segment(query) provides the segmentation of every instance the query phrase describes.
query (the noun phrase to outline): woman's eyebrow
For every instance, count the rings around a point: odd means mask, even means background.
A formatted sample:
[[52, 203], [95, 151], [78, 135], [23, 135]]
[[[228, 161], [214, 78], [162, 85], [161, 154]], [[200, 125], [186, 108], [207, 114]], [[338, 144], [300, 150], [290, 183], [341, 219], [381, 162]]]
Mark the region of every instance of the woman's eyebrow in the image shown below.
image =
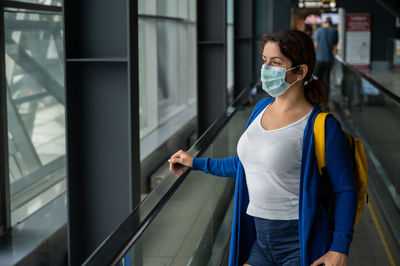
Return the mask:
[[[279, 59], [283, 61], [283, 58], [282, 58], [278, 56], [274, 56], [276, 57], [272, 57], [271, 60], [274, 59]], [[262, 54], [262, 58], [264, 59], [267, 57], [263, 55]]]

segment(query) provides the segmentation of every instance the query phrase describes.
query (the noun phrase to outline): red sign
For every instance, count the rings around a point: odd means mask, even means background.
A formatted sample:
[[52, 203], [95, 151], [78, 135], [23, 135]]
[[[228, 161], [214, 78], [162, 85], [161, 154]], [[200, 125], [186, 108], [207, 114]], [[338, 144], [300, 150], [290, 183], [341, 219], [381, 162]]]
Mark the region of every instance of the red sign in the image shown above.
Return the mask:
[[356, 13], [352, 14], [350, 13], [346, 15], [346, 31], [370, 31], [371, 29], [371, 19], [370, 14], [364, 14]]

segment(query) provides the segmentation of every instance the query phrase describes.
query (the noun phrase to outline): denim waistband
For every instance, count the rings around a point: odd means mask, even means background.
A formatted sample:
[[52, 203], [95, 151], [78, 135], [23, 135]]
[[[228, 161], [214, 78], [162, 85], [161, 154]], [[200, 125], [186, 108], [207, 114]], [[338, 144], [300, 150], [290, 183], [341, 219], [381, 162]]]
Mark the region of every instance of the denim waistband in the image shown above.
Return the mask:
[[258, 231], [281, 231], [291, 229], [298, 229], [298, 220], [272, 220], [256, 217], [254, 217], [255, 224], [257, 232]]

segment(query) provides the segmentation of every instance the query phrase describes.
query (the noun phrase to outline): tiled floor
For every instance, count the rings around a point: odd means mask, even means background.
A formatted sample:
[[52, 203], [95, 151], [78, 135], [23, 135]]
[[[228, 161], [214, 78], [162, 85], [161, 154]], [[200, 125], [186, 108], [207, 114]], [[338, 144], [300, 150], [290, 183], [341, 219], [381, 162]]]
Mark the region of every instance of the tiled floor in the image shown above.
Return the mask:
[[389, 261], [385, 252], [382, 242], [378, 233], [370, 212], [369, 208], [367, 206], [364, 212], [362, 218], [359, 223], [355, 228], [355, 232], [352, 244], [351, 244], [349, 256], [348, 261], [348, 265], [350, 266], [389, 265], [390, 265]]

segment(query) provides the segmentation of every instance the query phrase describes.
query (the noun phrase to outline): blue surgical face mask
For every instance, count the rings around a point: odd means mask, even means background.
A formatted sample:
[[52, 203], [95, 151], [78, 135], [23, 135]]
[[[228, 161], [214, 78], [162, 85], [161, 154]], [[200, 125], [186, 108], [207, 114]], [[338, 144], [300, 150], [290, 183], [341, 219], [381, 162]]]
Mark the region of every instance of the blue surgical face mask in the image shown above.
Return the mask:
[[274, 97], [280, 96], [286, 92], [289, 88], [291, 86], [298, 81], [299, 80], [297, 80], [291, 84], [287, 83], [285, 80], [286, 72], [294, 69], [300, 67], [300, 65], [297, 66], [289, 69], [278, 67], [271, 66], [264, 64], [261, 69], [261, 80], [263, 89], [270, 95]]

